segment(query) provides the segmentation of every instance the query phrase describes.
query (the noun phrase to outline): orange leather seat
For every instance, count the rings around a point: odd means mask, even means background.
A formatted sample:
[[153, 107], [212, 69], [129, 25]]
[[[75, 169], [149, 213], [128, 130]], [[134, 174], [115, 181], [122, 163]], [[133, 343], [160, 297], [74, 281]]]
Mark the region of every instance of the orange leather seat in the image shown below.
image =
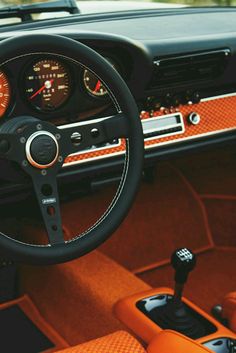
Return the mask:
[[236, 332], [236, 292], [232, 292], [228, 294], [227, 294], [223, 301], [223, 305], [222, 306], [223, 308], [222, 317], [226, 318], [228, 320], [230, 329], [235, 332]]
[[138, 341], [129, 334], [123, 331], [119, 331], [115, 333], [109, 335], [77, 346], [66, 349], [56, 353], [146, 353], [207, 353], [212, 353], [212, 352], [198, 343], [176, 332], [170, 330], [166, 330], [161, 332], [152, 340], [146, 351], [141, 345]]

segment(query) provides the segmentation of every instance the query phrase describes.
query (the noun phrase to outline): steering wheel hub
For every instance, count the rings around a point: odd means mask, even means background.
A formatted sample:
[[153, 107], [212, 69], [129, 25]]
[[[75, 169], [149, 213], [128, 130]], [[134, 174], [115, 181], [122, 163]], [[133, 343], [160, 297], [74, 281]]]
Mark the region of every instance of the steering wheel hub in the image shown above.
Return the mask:
[[37, 131], [30, 136], [27, 141], [25, 147], [26, 156], [30, 164], [35, 167], [41, 169], [49, 168], [51, 166], [57, 161], [59, 152], [59, 148], [57, 140], [54, 135], [49, 132], [45, 131]]

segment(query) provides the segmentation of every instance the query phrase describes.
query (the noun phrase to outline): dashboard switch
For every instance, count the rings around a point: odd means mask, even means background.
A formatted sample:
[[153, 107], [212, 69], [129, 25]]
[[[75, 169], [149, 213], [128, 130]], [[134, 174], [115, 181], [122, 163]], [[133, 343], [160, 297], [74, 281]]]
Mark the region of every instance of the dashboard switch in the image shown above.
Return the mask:
[[190, 112], [188, 119], [189, 123], [193, 124], [194, 125], [198, 125], [200, 123], [201, 119], [200, 115], [198, 113], [194, 112], [192, 112], [191, 114]]

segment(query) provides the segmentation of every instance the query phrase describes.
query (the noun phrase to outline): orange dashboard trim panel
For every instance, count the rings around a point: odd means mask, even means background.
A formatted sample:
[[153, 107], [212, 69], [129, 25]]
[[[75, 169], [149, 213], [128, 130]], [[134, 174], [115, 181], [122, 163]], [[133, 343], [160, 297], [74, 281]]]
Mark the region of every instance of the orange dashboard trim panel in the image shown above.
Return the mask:
[[[136, 294], [118, 301], [114, 307], [114, 312], [117, 318], [130, 329], [139, 337], [145, 342], [149, 344], [154, 337], [158, 334], [163, 331], [157, 324], [152, 321], [143, 313], [136, 307], [136, 303], [141, 300], [155, 295], [162, 294], [168, 294], [173, 295], [173, 289], [163, 287], [154, 289], [144, 292]], [[215, 333], [201, 338], [195, 341], [202, 343], [222, 337], [227, 337], [231, 338], [236, 339], [236, 335], [231, 331], [222, 325], [212, 317], [205, 312], [196, 305], [187, 299], [183, 297], [183, 301], [190, 307], [211, 322], [217, 328]]]
[[[181, 106], [177, 109], [174, 108], [170, 109], [162, 109], [150, 112], [146, 111], [141, 112], [140, 116], [141, 120], [153, 118], [177, 112], [181, 113], [183, 117], [185, 129], [184, 133], [164, 137], [145, 140], [145, 150], [163, 145], [186, 141], [191, 139], [195, 139], [206, 136], [223, 133], [223, 132], [236, 130], [236, 93], [232, 94], [203, 99], [202, 99], [200, 103], [194, 104], [190, 104]], [[82, 163], [115, 156], [123, 154], [125, 151], [125, 140], [121, 140], [118, 146], [100, 148], [94, 151], [85, 151], [68, 156], [65, 161], [64, 167]], [[193, 112], [200, 114], [201, 120], [198, 125], [189, 124], [188, 120], [188, 115]]]

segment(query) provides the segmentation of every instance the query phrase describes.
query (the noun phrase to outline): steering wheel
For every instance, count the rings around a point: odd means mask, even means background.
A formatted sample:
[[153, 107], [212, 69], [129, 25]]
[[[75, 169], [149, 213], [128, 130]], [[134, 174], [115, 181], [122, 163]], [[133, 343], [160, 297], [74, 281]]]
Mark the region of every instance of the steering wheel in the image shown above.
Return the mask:
[[[43, 34], [34, 34], [15, 37], [1, 41], [0, 46], [1, 57], [0, 62], [1, 66], [14, 59], [35, 54], [46, 54], [58, 56], [90, 70], [100, 79], [107, 89], [117, 111], [116, 115], [97, 120], [91, 120], [82, 124], [70, 124], [63, 127], [56, 126], [49, 122], [40, 120], [33, 116], [19, 116], [4, 122], [0, 127], [0, 158], [16, 162], [31, 178], [47, 233], [49, 241], [47, 245], [38, 245], [22, 242], [0, 232], [0, 250], [1, 254], [19, 262], [47, 265], [65, 262], [82, 256], [96, 248], [112, 234], [124, 219], [135, 197], [142, 172], [143, 152], [143, 133], [138, 110], [134, 99], [126, 84], [121, 77], [109, 63], [101, 56], [90, 48], [77, 41], [60, 36]], [[112, 201], [105, 212], [95, 224], [81, 234], [76, 234], [70, 241], [65, 241], [63, 234], [56, 177], [65, 159], [69, 155], [83, 150], [91, 146], [110, 141], [119, 138], [126, 138], [126, 152], [124, 166], [120, 184]], [[79, 219], [80, 215], [74, 214]]]

